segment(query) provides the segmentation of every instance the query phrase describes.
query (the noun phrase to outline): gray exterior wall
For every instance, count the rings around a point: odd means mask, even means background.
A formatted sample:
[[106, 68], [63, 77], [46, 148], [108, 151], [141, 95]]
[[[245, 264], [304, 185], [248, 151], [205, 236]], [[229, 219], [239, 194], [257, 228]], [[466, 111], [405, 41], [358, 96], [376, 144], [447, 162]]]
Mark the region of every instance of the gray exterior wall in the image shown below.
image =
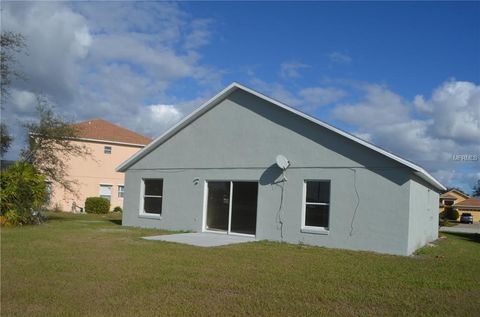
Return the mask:
[[408, 254], [410, 254], [420, 247], [431, 241], [438, 239], [439, 217], [438, 207], [439, 201], [439, 194], [435, 191], [429, 188], [421, 179], [414, 177], [410, 182], [409, 234]]
[[[429, 194], [425, 185], [413, 181], [415, 177], [410, 169], [397, 162], [313, 123], [241, 90], [237, 90], [226, 99], [134, 164], [126, 171], [123, 224], [129, 226], [153, 227], [161, 229], [203, 231], [204, 199], [206, 180], [253, 180], [259, 182], [256, 238], [263, 239], [358, 250], [364, 250], [403, 255], [411, 254], [415, 247], [432, 238], [430, 223], [412, 222], [412, 218], [422, 213], [422, 197]], [[303, 184], [305, 180], [331, 180], [330, 229], [328, 235], [301, 232], [301, 216], [303, 205]], [[151, 219], [139, 216], [142, 178], [164, 178], [162, 219]], [[283, 176], [274, 163], [277, 154], [284, 154], [292, 163], [286, 174], [288, 180], [284, 185], [284, 199], [280, 209], [281, 185], [276, 183]], [[432, 204], [435, 194], [428, 200]]]

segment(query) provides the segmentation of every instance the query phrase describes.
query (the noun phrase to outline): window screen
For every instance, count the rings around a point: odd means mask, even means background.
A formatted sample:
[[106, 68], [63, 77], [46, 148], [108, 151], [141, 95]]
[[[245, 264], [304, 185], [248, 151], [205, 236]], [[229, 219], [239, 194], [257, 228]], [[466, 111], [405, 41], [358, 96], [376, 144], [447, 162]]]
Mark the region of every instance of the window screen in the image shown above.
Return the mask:
[[109, 201], [111, 200], [112, 186], [110, 185], [100, 185], [100, 197], [108, 199]]
[[123, 198], [124, 196], [124, 185], [119, 185], [118, 188], [118, 196], [119, 198]]
[[143, 212], [151, 214], [161, 214], [162, 212], [163, 185], [163, 179], [144, 179], [144, 187], [143, 208]]
[[329, 218], [330, 196], [330, 181], [306, 181], [305, 214], [305, 221], [304, 226], [309, 227], [318, 227], [328, 229], [329, 225]]

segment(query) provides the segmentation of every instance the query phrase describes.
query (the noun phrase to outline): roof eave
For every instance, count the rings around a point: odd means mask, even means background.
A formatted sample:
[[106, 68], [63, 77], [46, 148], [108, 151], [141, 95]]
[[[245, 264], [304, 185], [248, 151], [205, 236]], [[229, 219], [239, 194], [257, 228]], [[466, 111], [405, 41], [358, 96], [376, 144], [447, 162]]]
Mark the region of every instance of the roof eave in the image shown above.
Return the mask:
[[135, 154], [119, 165], [116, 169], [117, 172], [124, 172], [130, 167], [138, 160], [143, 157], [149, 153], [159, 145], [174, 135], [186, 126], [191, 122], [217, 104], [224, 98], [234, 90], [238, 88], [238, 84], [234, 82], [221, 91], [216, 95], [204, 103], [198, 108], [169, 129], [146, 146], [140, 151]]
[[160, 144], [174, 135], [184, 127], [223, 100], [230, 93], [237, 89], [241, 89], [278, 106], [288, 111], [296, 114], [329, 130], [337, 133], [362, 145], [388, 157], [412, 169], [418, 176], [426, 181], [440, 191], [446, 190], [446, 188], [432, 176], [421, 167], [411, 162], [357, 137], [351, 134], [310, 116], [296, 109], [290, 107], [274, 99], [264, 95], [254, 90], [234, 82], [203, 104], [196, 110], [182, 120], [141, 150], [121, 164], [115, 170], [119, 172], [124, 172], [138, 160], [149, 153]]

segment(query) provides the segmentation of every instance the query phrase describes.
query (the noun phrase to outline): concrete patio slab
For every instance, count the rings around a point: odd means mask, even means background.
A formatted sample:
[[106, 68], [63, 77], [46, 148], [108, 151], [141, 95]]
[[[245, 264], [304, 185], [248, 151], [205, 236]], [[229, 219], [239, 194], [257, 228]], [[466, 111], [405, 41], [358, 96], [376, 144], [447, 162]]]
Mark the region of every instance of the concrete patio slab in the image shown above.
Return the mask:
[[146, 240], [163, 241], [179, 243], [202, 247], [212, 247], [243, 243], [257, 241], [254, 237], [243, 236], [222, 234], [218, 233], [211, 233], [204, 232], [200, 233], [189, 233], [165, 235], [142, 237]]

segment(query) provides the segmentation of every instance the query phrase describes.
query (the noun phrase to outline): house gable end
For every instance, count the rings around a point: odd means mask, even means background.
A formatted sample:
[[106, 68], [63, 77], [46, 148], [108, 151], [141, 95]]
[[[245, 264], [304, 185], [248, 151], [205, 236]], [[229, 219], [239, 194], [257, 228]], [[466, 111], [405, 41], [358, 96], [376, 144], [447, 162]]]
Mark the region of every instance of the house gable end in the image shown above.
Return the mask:
[[344, 151], [347, 155], [353, 148], [357, 149], [359, 144], [365, 150], [379, 154], [390, 160], [414, 171], [414, 173], [429, 183], [436, 189], [444, 189], [443, 186], [423, 169], [410, 162], [400, 158], [386, 151], [356, 137], [313, 118], [263, 95], [241, 85], [234, 83], [222, 91], [176, 125], [154, 141], [141, 151], [120, 165], [116, 170], [125, 171], [134, 165], [138, 166], [136, 163], [159, 146], [165, 143], [172, 137], [187, 127], [204, 114], [226, 99], [232, 100], [231, 96], [238, 90], [256, 97], [279, 108], [287, 111], [289, 115], [296, 114], [299, 118], [305, 119], [304, 122], [309, 121], [305, 125], [312, 124], [321, 127], [340, 137], [337, 144], [350, 143], [356, 144], [348, 150]]

